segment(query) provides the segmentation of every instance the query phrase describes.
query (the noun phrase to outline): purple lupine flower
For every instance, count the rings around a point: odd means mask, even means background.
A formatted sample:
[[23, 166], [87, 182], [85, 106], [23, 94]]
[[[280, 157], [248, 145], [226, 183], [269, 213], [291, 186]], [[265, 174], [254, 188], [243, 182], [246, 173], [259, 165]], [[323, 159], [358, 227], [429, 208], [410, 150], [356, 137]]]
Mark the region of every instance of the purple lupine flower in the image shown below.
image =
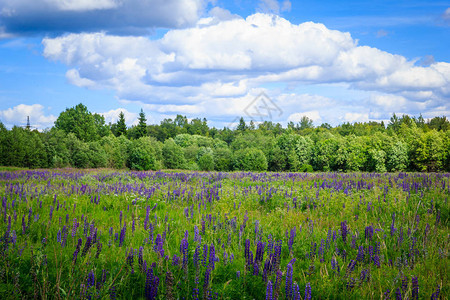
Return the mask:
[[418, 278], [416, 276], [412, 276], [412, 299], [419, 299], [419, 287]]
[[267, 284], [266, 293], [266, 300], [273, 300], [273, 289], [272, 282], [269, 280]]
[[259, 266], [258, 264], [254, 264], [253, 267], [253, 274], [254, 276], [258, 276], [259, 274]]
[[144, 250], [144, 247], [140, 246], [139, 249], [139, 253], [138, 262], [140, 267], [142, 268], [142, 267], [144, 263], [144, 258], [143, 254]]
[[374, 265], [378, 267], [379, 269], [380, 265], [380, 259], [378, 255], [374, 255], [373, 260]]
[[215, 267], [215, 249], [213, 244], [211, 243], [210, 247], [209, 262], [209, 269], [210, 267], [213, 271]]
[[132, 224], [132, 232], [136, 231], [135, 230], [135, 219], [133, 219]]
[[296, 226], [293, 226], [295, 227], [291, 229], [290, 233], [290, 237], [288, 243], [289, 251], [292, 252], [292, 248], [294, 241], [294, 240], [296, 236]]
[[102, 244], [101, 242], [97, 242], [97, 250], [95, 258], [98, 259], [102, 249]]
[[114, 285], [112, 286], [111, 286], [109, 290], [109, 294], [110, 300], [115, 300], [116, 298], [116, 289]]
[[120, 234], [119, 247], [122, 247], [126, 234], [126, 223], [124, 223], [124, 225], [122, 229]]
[[304, 299], [309, 300], [311, 299], [311, 291], [312, 293], [310, 283], [307, 283], [305, 287], [305, 295]]
[[197, 245], [194, 252], [193, 259], [193, 263], [195, 268], [198, 269], [199, 263], [200, 249], [200, 245]]
[[364, 259], [364, 248], [363, 246], [359, 246], [356, 260], [359, 262], [362, 262]]
[[350, 274], [354, 269], [356, 265], [357, 261], [355, 260], [351, 260], [347, 268], [347, 273]]
[[337, 273], [339, 274], [340, 272], [340, 268], [336, 258], [333, 257], [331, 260], [331, 264], [332, 270], [333, 270]]
[[389, 300], [390, 298], [390, 294], [391, 292], [389, 288], [388, 288], [384, 294], [384, 296], [383, 300]]
[[74, 238], [76, 236], [78, 225], [77, 219], [75, 217], [73, 220], [72, 234], [72, 238]]
[[82, 255], [80, 256], [85, 256], [87, 253], [91, 246], [92, 239], [89, 235], [86, 240], [86, 242], [82, 252]]
[[206, 244], [203, 245], [203, 251], [202, 264], [205, 268], [207, 265], [208, 249], [208, 245]]
[[352, 276], [352, 279], [351, 277], [347, 283], [346, 288], [347, 286], [347, 290], [352, 290], [355, 285], [356, 282], [354, 278]]
[[87, 287], [88, 289], [95, 286], [95, 276], [93, 270], [91, 270], [88, 275], [87, 282]]
[[348, 231], [347, 225], [347, 221], [343, 221], [345, 222], [341, 222], [341, 235], [344, 242], [345, 243], [346, 243]]
[[365, 239], [368, 240], [372, 240], [373, 235], [374, 231], [373, 226], [367, 226], [365, 229]]
[[246, 239], [245, 243], [244, 256], [246, 261], [246, 265], [250, 265], [249, 260], [250, 244], [250, 240], [248, 239]]
[[402, 289], [403, 293], [406, 293], [408, 285], [408, 279], [404, 274], [402, 277]]
[[279, 269], [278, 269], [276, 274], [275, 287], [275, 294], [277, 295], [278, 290], [281, 285], [282, 277], [282, 271]]
[[256, 255], [255, 256], [255, 264], [257, 264], [259, 265], [263, 260], [264, 255], [265, 243], [259, 241], [257, 245]]
[[436, 291], [437, 292], [434, 292], [431, 296], [431, 300], [437, 300], [439, 299], [440, 291], [440, 287], [438, 284]]
[[185, 272], [187, 272], [188, 258], [188, 242], [186, 238], [183, 238], [181, 242], [180, 249], [180, 250], [183, 255], [183, 264], [182, 266]]
[[293, 271], [293, 267], [291, 263], [290, 262], [287, 266], [286, 277], [286, 281], [285, 290], [286, 298], [291, 299], [292, 297], [292, 288], [293, 290], [292, 281]]
[[397, 288], [395, 293], [396, 297], [396, 300], [402, 300], [402, 293], [400, 289], [401, 288]]
[[76, 263], [78, 254], [80, 250], [82, 244], [82, 240], [83, 239], [79, 238], [78, 241], [76, 248], [76, 249], [73, 254], [73, 261], [74, 265]]
[[295, 281], [293, 287], [293, 300], [301, 300], [300, 290], [298, 285]]
[[240, 277], [240, 271], [237, 271], [236, 274], [237, 279], [241, 278]]
[[203, 289], [204, 293], [204, 298], [206, 298], [207, 293], [209, 285], [211, 270], [212, 269], [208, 268], [207, 269], [205, 273]]

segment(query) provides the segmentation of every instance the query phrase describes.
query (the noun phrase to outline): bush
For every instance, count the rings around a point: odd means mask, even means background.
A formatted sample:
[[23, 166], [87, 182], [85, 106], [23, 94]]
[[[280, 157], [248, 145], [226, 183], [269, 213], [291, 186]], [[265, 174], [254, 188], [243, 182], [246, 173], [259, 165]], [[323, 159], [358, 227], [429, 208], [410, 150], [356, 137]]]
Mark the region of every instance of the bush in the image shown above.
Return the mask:
[[264, 154], [261, 150], [253, 148], [249, 148], [247, 149], [242, 149], [235, 152], [234, 167], [235, 170], [259, 171], [263, 171], [267, 170], [268, 166], [267, 160]]
[[210, 153], [204, 153], [206, 154], [202, 155], [198, 161], [198, 165], [201, 170], [204, 171], [210, 171], [214, 170], [214, 158], [212, 154]]
[[171, 169], [178, 169], [182, 168], [185, 164], [185, 160], [183, 150], [180, 146], [175, 143], [173, 139], [167, 139], [164, 143], [162, 151], [162, 155], [164, 160], [164, 164], [166, 168]]
[[152, 139], [148, 137], [143, 137], [136, 140], [134, 140], [131, 144], [129, 149], [128, 167], [134, 170], [155, 170], [158, 168], [158, 164], [157, 160], [155, 156], [155, 150], [152, 144]]
[[227, 171], [231, 170], [232, 165], [233, 157], [232, 153], [230, 149], [226, 147], [222, 148], [219, 148], [215, 149], [214, 154], [215, 169], [219, 171]]

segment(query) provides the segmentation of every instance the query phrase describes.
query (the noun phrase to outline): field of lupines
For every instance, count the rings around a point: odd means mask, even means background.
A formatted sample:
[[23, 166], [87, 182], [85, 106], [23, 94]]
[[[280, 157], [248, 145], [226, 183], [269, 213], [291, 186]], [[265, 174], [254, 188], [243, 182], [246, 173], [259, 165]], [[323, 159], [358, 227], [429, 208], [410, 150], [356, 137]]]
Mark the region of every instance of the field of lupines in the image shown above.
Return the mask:
[[300, 173], [255, 173], [131, 172], [63, 170], [0, 172], [1, 220], [0, 294], [2, 299], [42, 298], [111, 299], [432, 299], [447, 299], [449, 295], [449, 218], [450, 174]]

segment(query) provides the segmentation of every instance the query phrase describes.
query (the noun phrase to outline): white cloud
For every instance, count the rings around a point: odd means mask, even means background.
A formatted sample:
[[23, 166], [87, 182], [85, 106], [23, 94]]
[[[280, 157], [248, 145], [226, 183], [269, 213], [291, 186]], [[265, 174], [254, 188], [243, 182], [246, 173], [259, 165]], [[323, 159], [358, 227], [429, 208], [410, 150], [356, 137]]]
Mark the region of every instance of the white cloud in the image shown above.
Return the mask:
[[297, 113], [291, 114], [287, 119], [288, 122], [292, 122], [296, 123], [300, 122], [301, 118], [304, 116], [305, 116], [312, 120], [316, 125], [320, 124], [321, 120], [322, 119], [320, 114], [319, 111], [315, 110], [316, 111], [308, 111]]
[[102, 30], [113, 32], [138, 34], [143, 33], [148, 34], [150, 29], [155, 27], [176, 28], [194, 25], [203, 13], [209, 0], [167, 0], [163, 1], [159, 0], [32, 0], [0, 0], [0, 13], [2, 24], [5, 28], [5, 32], [19, 35], [46, 32], [54, 33], [73, 32], [90, 32]]
[[369, 114], [367, 113], [353, 113], [347, 112], [349, 113], [345, 113], [343, 120], [346, 122], [354, 123], [355, 122], [368, 122], [369, 120]]
[[55, 115], [46, 115], [44, 111], [44, 106], [38, 104], [28, 105], [20, 104], [15, 107], [0, 111], [0, 119], [7, 127], [11, 127], [15, 125], [20, 126], [25, 126], [27, 123], [27, 118], [29, 115], [30, 123], [32, 128], [36, 128], [40, 130], [53, 126], [53, 124], [56, 119]]
[[120, 1], [108, 0], [94, 0], [96, 1], [88, 0], [46, 0], [47, 3], [58, 8], [59, 9], [65, 11], [87, 11], [91, 10], [110, 9], [115, 8], [119, 5]]
[[[66, 75], [69, 81], [76, 85], [91, 88], [105, 88], [115, 90], [119, 99], [151, 104], [161, 113], [178, 111], [182, 113], [200, 114], [204, 112], [208, 116], [224, 114], [232, 115], [244, 109], [246, 101], [250, 101], [263, 89], [279, 100], [291, 115], [305, 111], [320, 111], [321, 119], [362, 120], [372, 113], [369, 108], [361, 106], [368, 103], [380, 109], [385, 97], [392, 99], [406, 99], [400, 106], [408, 111], [408, 104], [413, 111], [442, 105], [448, 108], [448, 100], [450, 93], [450, 63], [436, 61], [428, 66], [416, 66], [414, 61], [409, 61], [404, 57], [366, 46], [359, 46], [349, 33], [328, 29], [322, 24], [308, 22], [297, 25], [277, 16], [264, 14], [255, 14], [243, 19], [218, 9], [210, 17], [200, 20], [197, 26], [185, 29], [169, 30], [161, 39], [153, 40], [144, 37], [118, 36], [101, 33], [83, 33], [43, 39], [44, 57], [66, 63], [70, 68]], [[288, 93], [279, 89], [267, 89], [272, 84], [295, 85], [330, 84], [340, 84], [344, 89], [372, 93], [375, 97], [346, 100], [341, 97], [333, 99], [315, 93], [311, 94]], [[331, 107], [340, 106], [334, 110], [340, 116], [332, 116]], [[365, 109], [358, 115], [353, 115], [357, 109]], [[395, 109], [388, 103], [385, 108]]]
[[128, 126], [135, 125], [138, 123], [138, 113], [129, 112], [127, 109], [123, 108], [119, 108], [105, 112], [103, 112], [97, 113], [104, 116], [106, 124], [113, 123], [111, 124], [116, 123], [119, 117], [120, 112], [123, 112], [125, 120], [125, 122]]

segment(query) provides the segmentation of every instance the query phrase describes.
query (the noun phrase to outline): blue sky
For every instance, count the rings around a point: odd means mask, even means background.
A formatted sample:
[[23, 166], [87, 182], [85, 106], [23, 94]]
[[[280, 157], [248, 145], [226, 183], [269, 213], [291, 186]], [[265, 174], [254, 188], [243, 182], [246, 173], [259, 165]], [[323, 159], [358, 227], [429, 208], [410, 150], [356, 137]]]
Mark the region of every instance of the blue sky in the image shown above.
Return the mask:
[[0, 0], [0, 119], [7, 127], [26, 124], [26, 116], [30, 115], [32, 125], [40, 129], [51, 127], [60, 112], [81, 102], [91, 111], [103, 114], [108, 122], [115, 122], [120, 110], [124, 111], [128, 125], [135, 123], [140, 108], [144, 109], [149, 123], [158, 123], [163, 119], [182, 114], [189, 118], [206, 117], [210, 125], [218, 127], [231, 126], [230, 122], [243, 115], [248, 121], [255, 116], [245, 114], [245, 109], [263, 91], [281, 110], [283, 114], [264, 118], [284, 125], [289, 121], [298, 122], [303, 115], [313, 118], [315, 124], [389, 120], [392, 113], [431, 117], [450, 114], [450, 1], [305, 1], [271, 0], [253, 1], [241, 0], [219, 1], [193, 0], [176, 1], [138, 0]]

